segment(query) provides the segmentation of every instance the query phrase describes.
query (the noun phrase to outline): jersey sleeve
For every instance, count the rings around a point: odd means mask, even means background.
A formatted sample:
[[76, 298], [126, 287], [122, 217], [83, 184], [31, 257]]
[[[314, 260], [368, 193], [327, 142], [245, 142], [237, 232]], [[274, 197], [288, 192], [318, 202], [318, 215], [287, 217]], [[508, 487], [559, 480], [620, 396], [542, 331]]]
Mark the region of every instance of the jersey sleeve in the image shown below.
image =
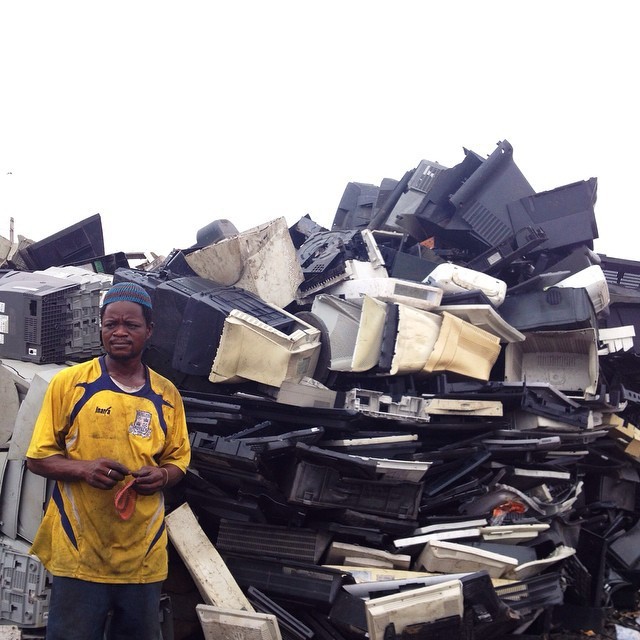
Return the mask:
[[67, 422], [63, 412], [63, 403], [67, 386], [65, 382], [66, 376], [61, 375], [62, 371], [52, 378], [47, 388], [40, 411], [35, 424], [31, 440], [26, 454], [28, 458], [40, 459], [65, 453], [64, 440], [64, 432]]
[[184, 407], [182, 399], [176, 388], [171, 401], [173, 405], [172, 415], [172, 419], [168, 425], [166, 443], [159, 460], [159, 465], [171, 464], [179, 468], [184, 474], [189, 466], [191, 455], [191, 451]]

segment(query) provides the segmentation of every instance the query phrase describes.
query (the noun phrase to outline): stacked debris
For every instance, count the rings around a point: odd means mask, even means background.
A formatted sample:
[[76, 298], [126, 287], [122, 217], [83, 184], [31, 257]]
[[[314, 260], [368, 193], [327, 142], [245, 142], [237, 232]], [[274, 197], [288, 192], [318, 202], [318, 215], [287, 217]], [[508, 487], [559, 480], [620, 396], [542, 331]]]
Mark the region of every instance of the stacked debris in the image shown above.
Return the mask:
[[[289, 228], [281, 218], [240, 233], [230, 221], [220, 219], [198, 232], [196, 243], [143, 267], [132, 267], [123, 253], [105, 257], [94, 217], [39, 243], [24, 242], [7, 257], [0, 281], [0, 347], [6, 396], [14, 392], [12, 421], [6, 425], [1, 510], [4, 553], [23, 554], [39, 521], [49, 488], [24, 468], [24, 451], [47, 380], [57, 367], [98, 354], [96, 296], [113, 282], [130, 281], [143, 285], [153, 299], [155, 328], [144, 355], [145, 362], [177, 384], [185, 403], [193, 453], [191, 467], [167, 519], [187, 508], [215, 553], [212, 568], [235, 586], [232, 600], [201, 581], [187, 550], [181, 554], [203, 597], [196, 610], [205, 638], [224, 637], [237, 627], [271, 638], [487, 638], [543, 635], [553, 628], [602, 630], [608, 610], [633, 607], [640, 580], [640, 508], [638, 501], [640, 371], [635, 327], [640, 323], [640, 264], [594, 253], [596, 178], [536, 194], [514, 162], [512, 147], [504, 140], [486, 159], [466, 149], [461, 163], [450, 168], [424, 160], [398, 180], [384, 179], [380, 185], [348, 183], [329, 230], [305, 216]], [[5, 604], [12, 589], [3, 587], [0, 616], [29, 626], [26, 616]], [[169, 526], [173, 545], [181, 551], [185, 527]], [[35, 588], [46, 611], [46, 583]], [[29, 375], [19, 371], [25, 362], [35, 366]]]

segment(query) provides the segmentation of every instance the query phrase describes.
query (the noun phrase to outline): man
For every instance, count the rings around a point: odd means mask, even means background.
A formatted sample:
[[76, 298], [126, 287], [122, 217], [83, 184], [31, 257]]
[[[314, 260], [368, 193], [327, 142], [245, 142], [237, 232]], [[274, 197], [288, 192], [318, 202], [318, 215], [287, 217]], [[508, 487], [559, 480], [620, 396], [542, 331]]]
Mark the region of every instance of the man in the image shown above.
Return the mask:
[[27, 466], [32, 472], [57, 481], [31, 550], [53, 576], [46, 639], [51, 640], [102, 640], [107, 619], [111, 639], [157, 640], [160, 636], [159, 609], [162, 583], [168, 573], [167, 538], [164, 522], [164, 490], [181, 481], [191, 458], [183, 404], [178, 391], [172, 383], [143, 364], [141, 358], [145, 343], [153, 331], [151, 298], [138, 284], [125, 282], [113, 285], [105, 294], [101, 308], [101, 336], [106, 355], [64, 369], [54, 376], [47, 390], [27, 454]]

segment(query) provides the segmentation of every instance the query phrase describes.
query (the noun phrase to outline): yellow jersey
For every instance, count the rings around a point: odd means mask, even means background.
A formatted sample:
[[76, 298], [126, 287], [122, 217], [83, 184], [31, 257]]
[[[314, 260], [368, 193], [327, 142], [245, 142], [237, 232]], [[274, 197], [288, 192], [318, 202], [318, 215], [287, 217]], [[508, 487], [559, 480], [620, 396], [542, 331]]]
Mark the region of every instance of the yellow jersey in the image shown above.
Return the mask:
[[[173, 383], [147, 367], [146, 384], [139, 390], [130, 394], [119, 388], [108, 375], [104, 357], [66, 368], [54, 376], [49, 384], [26, 457], [40, 459], [59, 454], [71, 459], [85, 460], [103, 457], [114, 458], [132, 471], [144, 466], [171, 463], [185, 472], [190, 462], [190, 447], [182, 398]], [[114, 498], [129, 477], [110, 490], [97, 489], [84, 482], [57, 481], [31, 549], [51, 574], [104, 583], [146, 583], [164, 580], [168, 572], [167, 537], [164, 522], [164, 497], [162, 492], [137, 496], [134, 514], [129, 520], [122, 520], [115, 509]]]

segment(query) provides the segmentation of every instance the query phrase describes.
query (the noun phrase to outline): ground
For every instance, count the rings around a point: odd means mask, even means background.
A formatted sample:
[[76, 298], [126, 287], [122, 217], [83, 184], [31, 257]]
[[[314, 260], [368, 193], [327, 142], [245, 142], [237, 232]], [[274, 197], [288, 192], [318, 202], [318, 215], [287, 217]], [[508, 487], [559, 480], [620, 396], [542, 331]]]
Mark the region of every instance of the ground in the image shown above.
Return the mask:
[[600, 634], [593, 631], [559, 632], [550, 633], [549, 640], [617, 640], [618, 636], [615, 626], [623, 627], [629, 630], [629, 639], [634, 638], [640, 639], [640, 610], [619, 611], [613, 610], [609, 616], [604, 629]]

